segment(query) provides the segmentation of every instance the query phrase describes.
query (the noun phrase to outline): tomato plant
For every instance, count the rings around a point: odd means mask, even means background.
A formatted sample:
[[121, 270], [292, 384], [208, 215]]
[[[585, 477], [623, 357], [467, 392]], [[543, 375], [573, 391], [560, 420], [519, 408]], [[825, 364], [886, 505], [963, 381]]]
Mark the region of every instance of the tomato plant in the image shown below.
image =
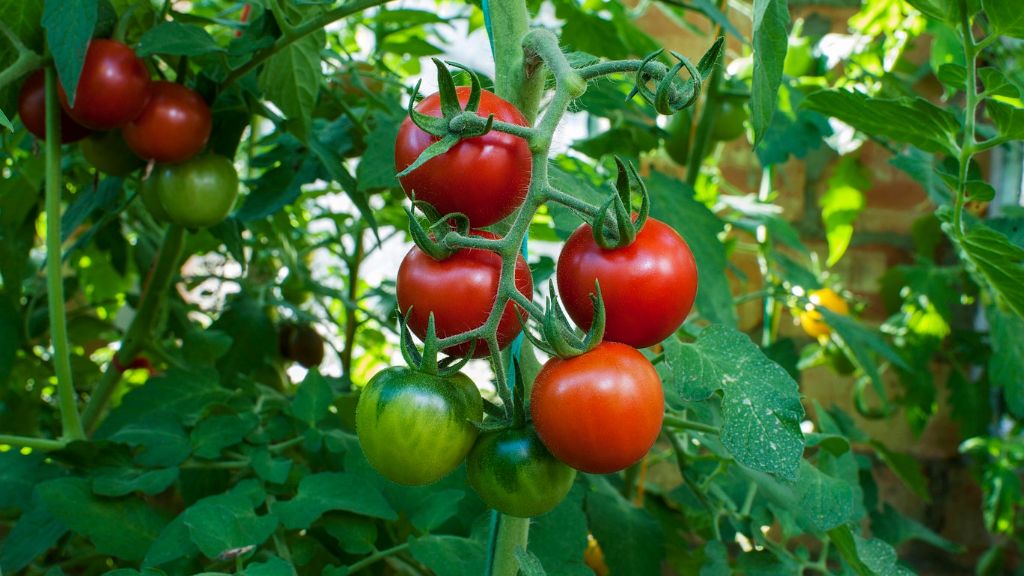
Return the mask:
[[115, 176], [125, 176], [144, 165], [144, 161], [131, 150], [125, 142], [119, 130], [113, 130], [95, 134], [83, 140], [79, 145], [83, 156], [91, 165], [101, 172]]
[[125, 125], [139, 116], [150, 97], [150, 77], [145, 65], [130, 47], [113, 40], [97, 39], [89, 43], [76, 90], [73, 104], [69, 104], [69, 99], [62, 86], [60, 92], [61, 102], [68, 114], [82, 125], [95, 130], [108, 130]]
[[[45, 80], [43, 71], [39, 70], [31, 74], [22, 85], [18, 98], [18, 114], [26, 129], [38, 138], [45, 139], [46, 128], [45, 109]], [[89, 135], [92, 131], [75, 122], [63, 109], [60, 116], [61, 134], [61, 143], [69, 143], [78, 141]]]
[[164, 163], [179, 163], [191, 158], [203, 150], [210, 135], [212, 124], [209, 108], [200, 95], [187, 87], [172, 82], [156, 81], [150, 84], [148, 101], [138, 116], [123, 127], [124, 141], [135, 154], [144, 159]]
[[468, 482], [488, 505], [505, 514], [516, 517], [527, 518], [543, 515], [551, 510], [561, 502], [572, 487], [576, 472], [551, 454], [531, 427], [484, 432], [469, 453], [467, 464]]
[[165, 214], [168, 221], [189, 228], [202, 228], [212, 226], [224, 220], [233, 206], [238, 193], [238, 175], [230, 160], [215, 154], [207, 154], [180, 164], [170, 164], [158, 165], [149, 177], [152, 181], [148, 204], [153, 212], [155, 207], [154, 200], [159, 202], [160, 208], [154, 210], [154, 216], [162, 218]]
[[817, 338], [823, 338], [829, 336], [831, 329], [817, 308], [821, 307], [841, 315], [848, 315], [850, 311], [848, 303], [838, 294], [830, 288], [823, 288], [812, 292], [808, 295], [809, 307], [799, 312], [799, 322], [804, 331], [810, 336]]
[[478, 432], [473, 423], [483, 420], [482, 402], [477, 388], [469, 378], [459, 373], [449, 376], [430, 375], [405, 368], [388, 368], [375, 376], [361, 393], [356, 415], [356, 427], [362, 449], [370, 463], [388, 479], [402, 484], [415, 485], [434, 483], [447, 475], [463, 462], [477, 438]]
[[[506, 217], [522, 204], [530, 180], [531, 158], [528, 146], [524, 140], [512, 135], [494, 131], [484, 135], [460, 141], [448, 151], [417, 168], [401, 179], [403, 189], [410, 195], [430, 204], [441, 213], [461, 212], [467, 216], [474, 227], [486, 227]], [[399, 171], [407, 169], [437, 138], [419, 128], [411, 119], [405, 119], [399, 129], [395, 151], [395, 165]], [[484, 89], [481, 93], [478, 113], [492, 116], [497, 120], [524, 126], [526, 121], [521, 112], [508, 102]], [[439, 94], [432, 94], [418, 104], [415, 111], [428, 116], [441, 116], [441, 102]], [[457, 91], [459, 104], [465, 107], [470, 95], [469, 87], [459, 87]]]

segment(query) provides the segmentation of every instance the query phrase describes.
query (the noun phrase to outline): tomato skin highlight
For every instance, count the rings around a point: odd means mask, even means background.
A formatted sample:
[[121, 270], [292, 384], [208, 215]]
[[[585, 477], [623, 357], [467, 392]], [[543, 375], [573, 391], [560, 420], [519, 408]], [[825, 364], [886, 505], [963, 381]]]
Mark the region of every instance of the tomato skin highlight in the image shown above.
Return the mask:
[[131, 150], [140, 158], [165, 163], [177, 163], [187, 160], [202, 151], [208, 141], [212, 127], [212, 119], [209, 107], [199, 94], [189, 88], [172, 82], [156, 81], [151, 84], [149, 100], [139, 116], [123, 127], [124, 139]]
[[[495, 253], [481, 249], [461, 249], [445, 260], [438, 261], [414, 246], [404, 258], [399, 269], [396, 282], [399, 308], [407, 317], [409, 328], [421, 339], [425, 338], [430, 314], [434, 313], [435, 329], [439, 338], [455, 335], [482, 326], [486, 321], [496, 298], [501, 271], [501, 257]], [[499, 348], [503, 349], [512, 342], [522, 329], [516, 313], [517, 306], [510, 301], [506, 306], [498, 323], [497, 336]], [[532, 301], [533, 287], [532, 274], [525, 260], [519, 255], [515, 267], [515, 284], [520, 293]], [[448, 355], [463, 356], [469, 352], [470, 342], [443, 350]], [[486, 357], [489, 353], [489, 348], [483, 339], [477, 341], [473, 357]], [[480, 237], [495, 238], [493, 234], [481, 231], [473, 234]], [[524, 318], [527, 314], [519, 308]]]
[[150, 176], [160, 205], [169, 221], [191, 229], [204, 228], [220, 223], [229, 215], [238, 193], [238, 175], [231, 161], [224, 157], [214, 154], [207, 154], [179, 164], [158, 164]]
[[487, 505], [504, 514], [525, 518], [542, 515], [556, 507], [566, 496], [572, 487], [577, 472], [555, 458], [544, 445], [533, 429], [529, 427], [483, 432], [467, 458], [468, 483]]
[[[813, 291], [809, 295], [810, 301], [816, 305], [841, 315], [849, 315], [849, 305], [843, 298], [830, 288], [825, 288]], [[815, 309], [801, 311], [799, 319], [802, 328], [809, 336], [820, 339], [826, 339], [831, 333], [831, 329], [820, 312]]]
[[84, 157], [91, 165], [101, 172], [115, 176], [124, 176], [143, 166], [145, 162], [140, 158], [128, 147], [119, 131], [115, 130], [107, 132], [96, 133], [82, 141], [79, 146]]
[[[23, 84], [18, 96], [18, 113], [27, 130], [41, 140], [45, 140], [46, 134], [45, 99], [45, 74], [43, 70], [37, 70], [30, 75]], [[78, 123], [61, 108], [60, 119], [61, 143], [71, 143], [82, 139], [89, 135], [92, 131]]]
[[480, 393], [469, 377], [459, 373], [446, 377], [431, 375], [402, 367], [390, 367], [375, 375], [362, 391], [356, 410], [356, 430], [360, 444], [370, 464], [385, 477], [397, 483], [407, 485], [426, 485], [442, 479], [461, 464], [477, 440], [478, 430], [470, 421], [482, 421], [483, 411]]
[[595, 280], [599, 281], [606, 312], [605, 340], [624, 343], [639, 348], [651, 346], [664, 340], [676, 331], [691, 311], [698, 289], [698, 273], [695, 260], [685, 240], [671, 227], [650, 217], [631, 245], [606, 251], [594, 241], [590, 225], [584, 223], [568, 239], [559, 256], [556, 272], [558, 289], [569, 316], [582, 328], [589, 329], [593, 318], [593, 306], [589, 295], [595, 292]]
[[531, 415], [538, 434], [553, 455], [575, 469], [589, 473], [604, 474], [622, 470], [638, 461], [650, 450], [660, 433], [664, 410], [664, 397], [660, 379], [653, 365], [636, 349], [620, 343], [604, 342], [590, 352], [569, 359], [553, 358], [546, 363], [536, 377], [531, 394]]
[[[457, 212], [465, 213], [474, 228], [484, 227], [499, 221], [515, 211], [524, 201], [531, 176], [532, 159], [526, 140], [504, 133], [492, 131], [482, 136], [462, 140], [444, 154], [434, 158], [400, 180], [406, 195], [431, 204], [442, 214]], [[425, 149], [438, 140], [415, 125], [409, 117], [401, 124], [396, 142], [395, 162], [398, 171], [402, 171], [413, 163]], [[493, 114], [495, 120], [527, 126], [526, 118], [513, 105], [488, 91], [482, 90], [478, 114], [484, 117]], [[415, 109], [423, 114], [440, 117], [440, 97], [436, 93], [424, 99]], [[470, 87], [456, 87], [459, 101], [464, 107], [470, 95]]]
[[142, 60], [138, 58], [130, 47], [113, 40], [97, 39], [90, 42], [77, 88], [74, 107], [69, 107], [66, 93], [62, 86], [58, 91], [62, 105], [72, 118], [84, 126], [97, 130], [109, 130], [124, 125], [138, 117], [148, 100], [150, 81], [148, 70]]

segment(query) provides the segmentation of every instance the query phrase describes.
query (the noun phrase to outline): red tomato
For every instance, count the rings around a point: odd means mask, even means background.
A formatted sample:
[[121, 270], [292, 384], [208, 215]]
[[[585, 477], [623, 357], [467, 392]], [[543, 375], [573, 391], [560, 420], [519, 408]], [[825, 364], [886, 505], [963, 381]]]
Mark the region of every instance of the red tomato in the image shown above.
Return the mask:
[[62, 105], [74, 119], [84, 126], [97, 130], [109, 130], [126, 124], [140, 115], [149, 96], [149, 74], [143, 61], [137, 57], [131, 48], [113, 40], [97, 39], [90, 42], [77, 88], [74, 107], [69, 109], [66, 94], [62, 86], [59, 92]]
[[191, 158], [204, 149], [211, 132], [212, 120], [209, 107], [198, 93], [182, 85], [165, 81], [156, 81], [151, 83], [149, 100], [139, 116], [125, 126], [122, 131], [125, 141], [134, 153], [144, 159], [151, 159], [161, 163], [179, 163]]
[[[496, 298], [501, 268], [501, 258], [495, 253], [480, 249], [462, 249], [443, 261], [436, 261], [417, 247], [413, 247], [403, 260], [397, 275], [397, 296], [400, 310], [407, 315], [410, 329], [421, 339], [425, 337], [430, 313], [434, 314], [436, 334], [441, 338], [458, 334], [479, 327], [485, 323]], [[509, 302], [500, 319], [497, 332], [499, 348], [505, 348], [520, 333], [521, 327], [513, 303]], [[533, 283], [530, 268], [520, 255], [515, 265], [515, 282], [518, 290], [532, 301]], [[468, 342], [444, 351], [454, 356], [466, 355], [470, 346]], [[475, 358], [489, 355], [489, 348], [483, 340], [479, 340], [474, 351]], [[479, 236], [494, 238], [492, 234], [485, 232], [474, 232]], [[519, 310], [525, 319], [526, 312]]]
[[599, 281], [607, 315], [605, 340], [624, 343], [639, 348], [657, 344], [675, 332], [690, 312], [697, 292], [698, 276], [695, 260], [687, 244], [676, 231], [662, 222], [649, 217], [633, 243], [626, 247], [610, 250], [603, 249], [595, 242], [589, 225], [583, 224], [568, 239], [559, 257], [557, 267], [557, 283], [561, 297], [570, 316], [580, 326], [588, 330], [594, 316], [590, 295], [595, 289], [595, 278]]
[[[21, 89], [18, 100], [18, 113], [27, 130], [40, 139], [45, 139], [46, 134], [45, 113], [45, 75], [43, 70], [37, 70], [28, 77]], [[89, 135], [91, 131], [76, 122], [62, 109], [60, 115], [61, 143], [69, 143], [77, 141]]]
[[569, 359], [553, 358], [545, 364], [535, 379], [531, 395], [531, 416], [537, 432], [552, 454], [573, 468], [589, 473], [602, 474], [622, 470], [640, 460], [652, 447], [660, 432], [664, 409], [664, 398], [660, 379], [653, 365], [636, 349], [620, 343], [604, 342], [588, 353]]
[[[525, 140], [505, 133], [492, 131], [482, 136], [462, 140], [446, 153], [431, 160], [400, 180], [407, 195], [415, 194], [416, 199], [428, 202], [443, 214], [457, 212], [465, 213], [474, 228], [485, 227], [504, 218], [516, 210], [524, 200], [530, 180], [532, 163], [529, 148]], [[414, 162], [424, 150], [438, 140], [418, 127], [407, 117], [400, 127], [396, 143], [395, 161], [398, 171], [402, 171]], [[527, 126], [526, 118], [513, 105], [488, 91], [482, 90], [478, 113], [482, 116], [494, 115], [495, 120]], [[440, 96], [435, 93], [422, 101], [415, 109], [424, 114], [440, 117]], [[457, 87], [459, 102], [464, 106], [470, 94], [470, 87]]]

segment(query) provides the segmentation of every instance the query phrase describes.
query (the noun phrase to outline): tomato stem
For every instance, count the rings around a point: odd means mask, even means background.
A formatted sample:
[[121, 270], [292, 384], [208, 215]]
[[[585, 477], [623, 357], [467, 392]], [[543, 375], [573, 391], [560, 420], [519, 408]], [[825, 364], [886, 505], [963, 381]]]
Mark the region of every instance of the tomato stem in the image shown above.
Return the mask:
[[26, 46], [16, 34], [4, 22], [0, 20], [0, 32], [11, 44], [17, 52], [17, 57], [13, 63], [0, 72], [0, 89], [48, 63], [50, 58], [41, 56]]
[[48, 67], [45, 73], [46, 95], [46, 137], [45, 156], [46, 174], [45, 191], [46, 225], [46, 270], [50, 329], [53, 348], [53, 359], [57, 381], [63, 438], [70, 440], [78, 440], [86, 438], [78, 411], [77, 397], [72, 376], [67, 326], [62, 267], [63, 263], [61, 224], [61, 209], [62, 191], [60, 106], [57, 95], [57, 84], [54, 70]]
[[519, 566], [515, 556], [515, 551], [519, 549], [527, 550], [529, 531], [529, 519], [509, 516], [504, 514], [499, 517], [495, 546], [493, 562], [490, 568], [489, 576], [516, 576], [519, 572]]
[[65, 442], [60, 440], [55, 440], [49, 439], [8, 435], [0, 435], [0, 445], [6, 445], [42, 451], [48, 451], [59, 450], [65, 446]]

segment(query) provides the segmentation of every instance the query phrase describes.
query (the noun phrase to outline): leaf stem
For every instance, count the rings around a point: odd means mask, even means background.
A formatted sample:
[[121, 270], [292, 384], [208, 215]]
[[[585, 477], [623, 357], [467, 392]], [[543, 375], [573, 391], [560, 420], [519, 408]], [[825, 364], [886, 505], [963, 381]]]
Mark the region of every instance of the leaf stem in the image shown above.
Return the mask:
[[49, 315], [54, 365], [57, 381], [63, 438], [70, 440], [84, 439], [85, 435], [79, 414], [77, 397], [72, 376], [65, 304], [62, 268], [63, 263], [61, 237], [61, 199], [62, 193], [60, 112], [55, 74], [52, 68], [45, 71], [46, 102], [45, 106], [46, 120], [45, 164], [46, 168], [45, 196], [46, 218], [46, 266]]
[[50, 58], [41, 56], [27, 47], [15, 33], [4, 22], [0, 20], [0, 34], [5, 36], [17, 52], [17, 57], [13, 63], [0, 72], [0, 89], [48, 63]]
[[953, 231], [958, 238], [962, 239], [966, 232], [964, 225], [963, 213], [967, 198], [967, 186], [969, 165], [977, 150], [976, 131], [976, 119], [978, 103], [977, 78], [977, 62], [978, 46], [975, 41], [965, 0], [960, 0], [961, 16], [961, 36], [966, 62], [965, 91], [966, 97], [964, 134], [959, 156], [958, 184], [955, 198], [953, 220]]
[[42, 451], [49, 451], [58, 450], [62, 448], [66, 445], [65, 441], [12, 435], [0, 435], [0, 445], [6, 445], [25, 448]]
[[663, 424], [667, 427], [683, 430], [688, 430], [717, 435], [721, 432], [719, 428], [701, 423], [688, 420], [681, 417], [670, 415], [664, 415]]
[[348, 567], [347, 574], [354, 574], [364, 569], [381, 560], [404, 551], [410, 547], [409, 543], [403, 543], [387, 549], [377, 551], [365, 558], [355, 563]]

